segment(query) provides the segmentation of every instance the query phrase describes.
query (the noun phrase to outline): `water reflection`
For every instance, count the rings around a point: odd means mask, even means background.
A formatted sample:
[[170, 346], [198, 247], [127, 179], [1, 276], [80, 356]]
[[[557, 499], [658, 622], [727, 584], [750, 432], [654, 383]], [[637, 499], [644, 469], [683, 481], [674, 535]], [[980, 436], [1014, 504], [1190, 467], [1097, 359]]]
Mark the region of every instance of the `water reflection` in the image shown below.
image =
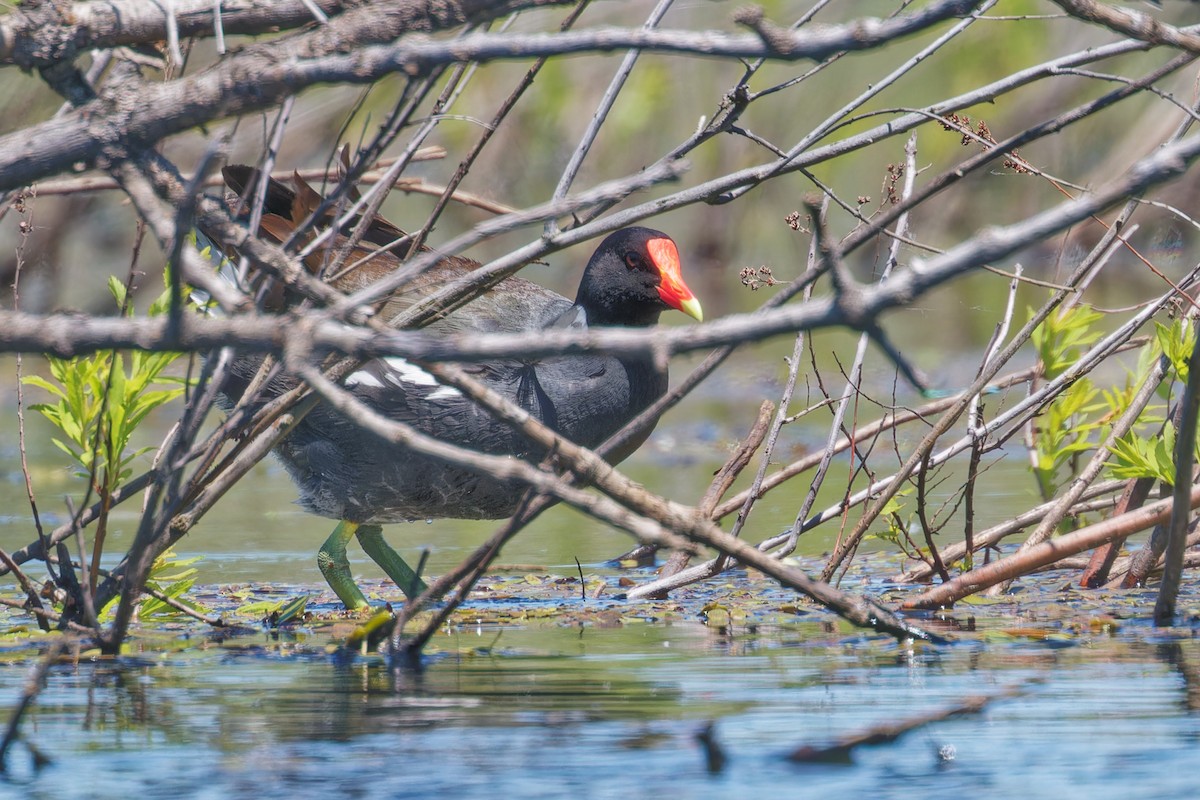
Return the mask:
[[[495, 630], [439, 638], [440, 651], [422, 674], [393, 676], [374, 658], [339, 667], [325, 652], [322, 636], [300, 637], [285, 647], [259, 634], [184, 652], [168, 659], [57, 667], [24, 733], [55, 761], [35, 775], [21, 750], [14, 753], [0, 794], [40, 798], [127, 797], [150, 792], [185, 797], [304, 797], [346, 793], [356, 797], [501, 796], [544, 797], [745, 796], [803, 786], [806, 796], [909, 797], [938, 792], [1055, 797], [1134, 792], [1140, 797], [1187, 796], [1191, 778], [1178, 764], [1195, 761], [1200, 722], [1195, 712], [1200, 643], [1191, 640], [1151, 643], [1141, 633], [1080, 639], [1065, 648], [1034, 639], [997, 644], [972, 643], [943, 649], [911, 648], [844, 630], [823, 634], [818, 626], [765, 626], [724, 636], [692, 623], [588, 629], [509, 629], [494, 646]], [[886, 746], [855, 751], [852, 763], [841, 767], [786, 765], [782, 755], [799, 744], [823, 744], [842, 734], [945, 707], [971, 694], [990, 694], [1011, 685], [1026, 687], [1024, 696], [997, 701], [980, 714], [933, 724]], [[729, 762], [712, 776], [696, 735], [711, 722]], [[20, 680], [4, 680], [1, 699], [8, 708]]]

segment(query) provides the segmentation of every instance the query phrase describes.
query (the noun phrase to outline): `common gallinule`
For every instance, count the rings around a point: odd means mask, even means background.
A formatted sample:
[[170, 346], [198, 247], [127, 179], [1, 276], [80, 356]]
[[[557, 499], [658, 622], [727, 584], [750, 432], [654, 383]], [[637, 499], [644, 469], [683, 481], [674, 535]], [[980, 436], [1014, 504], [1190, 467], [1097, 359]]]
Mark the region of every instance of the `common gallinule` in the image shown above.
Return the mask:
[[[318, 553], [318, 564], [331, 588], [350, 610], [369, 606], [351, 575], [345, 546], [356, 535], [364, 550], [405, 593], [424, 588], [411, 569], [383, 538], [380, 524], [439, 518], [492, 519], [512, 515], [524, 487], [429, 458], [377, 438], [328, 406], [318, 404], [275, 449], [300, 492], [299, 504], [310, 512], [340, 521]], [[617, 231], [603, 240], [586, 267], [574, 302], [525, 279], [510, 277], [426, 330], [497, 332], [585, 326], [647, 326], [656, 324], [662, 311], [673, 307], [701, 321], [701, 306], [682, 279], [677, 246], [666, 234], [640, 226]], [[617, 357], [587, 354], [464, 364], [466, 371], [559, 433], [583, 446], [596, 447], [666, 391], [668, 375], [647, 356]], [[430, 373], [401, 358], [378, 358], [363, 363], [343, 380], [343, 386], [375, 411], [445, 441], [482, 452], [538, 459], [542, 455], [530, 442], [451, 387], [439, 384]], [[260, 235], [282, 242], [323, 198], [296, 177], [295, 190], [271, 180]], [[374, 250], [377, 257], [330, 280], [335, 287], [348, 292], [370, 284], [399, 265], [398, 258], [377, 248], [406, 235], [381, 218], [375, 218], [361, 248], [346, 263]], [[382, 311], [385, 320], [480, 265], [464, 257], [447, 257], [387, 299]], [[229, 407], [241, 397], [262, 359], [248, 356], [237, 359], [222, 392]], [[225, 180], [240, 197], [256, 177], [249, 167], [227, 167]], [[316, 273], [346, 240], [342, 239], [308, 257], [307, 266]], [[294, 386], [294, 380], [285, 377], [273, 381], [264, 393], [268, 399]], [[269, 305], [287, 304], [282, 292], [264, 287]], [[611, 458], [621, 460], [640, 445], [645, 437]]]

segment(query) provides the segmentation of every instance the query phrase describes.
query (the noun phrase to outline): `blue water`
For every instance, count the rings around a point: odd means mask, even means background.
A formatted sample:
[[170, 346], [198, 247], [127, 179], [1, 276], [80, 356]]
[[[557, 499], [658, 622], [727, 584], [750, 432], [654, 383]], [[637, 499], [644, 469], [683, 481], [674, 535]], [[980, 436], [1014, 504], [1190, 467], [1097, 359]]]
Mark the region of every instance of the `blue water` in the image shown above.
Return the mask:
[[[151, 660], [57, 667], [23, 731], [53, 763], [35, 772], [22, 744], [9, 755], [10, 777], [0, 781], [0, 795], [31, 798], [232, 797], [282, 798], [557, 797], [593, 798], [798, 796], [807, 797], [1188, 797], [1195, 792], [1195, 767], [1200, 766], [1200, 717], [1185, 676], [1200, 669], [1200, 645], [1189, 636], [1167, 638], [1134, 623], [1122, 631], [1051, 640], [974, 638], [946, 648], [908, 647], [831, 624], [807, 622], [728, 634], [691, 622], [600, 627], [463, 628], [438, 638], [424, 674], [393, 677], [375, 657], [340, 667], [326, 654], [320, 634], [283, 642], [264, 632]], [[800, 744], [823, 744], [841, 735], [946, 707], [970, 696], [1015, 688], [1022, 694], [994, 701], [981, 713], [934, 723], [889, 744], [856, 750], [851, 765], [791, 765], [782, 756]], [[694, 734], [711, 720], [728, 759], [724, 772], [710, 775]], [[11, 708], [29, 665], [0, 667], [0, 707]]]

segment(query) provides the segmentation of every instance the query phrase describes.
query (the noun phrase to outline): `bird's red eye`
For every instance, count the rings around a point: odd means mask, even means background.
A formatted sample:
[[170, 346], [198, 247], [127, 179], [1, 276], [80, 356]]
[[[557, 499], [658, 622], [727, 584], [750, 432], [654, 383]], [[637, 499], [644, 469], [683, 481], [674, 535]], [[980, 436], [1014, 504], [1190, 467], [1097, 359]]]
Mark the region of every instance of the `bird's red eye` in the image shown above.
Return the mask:
[[644, 268], [643, 260], [636, 252], [630, 251], [625, 254], [624, 259], [627, 267], [631, 270]]

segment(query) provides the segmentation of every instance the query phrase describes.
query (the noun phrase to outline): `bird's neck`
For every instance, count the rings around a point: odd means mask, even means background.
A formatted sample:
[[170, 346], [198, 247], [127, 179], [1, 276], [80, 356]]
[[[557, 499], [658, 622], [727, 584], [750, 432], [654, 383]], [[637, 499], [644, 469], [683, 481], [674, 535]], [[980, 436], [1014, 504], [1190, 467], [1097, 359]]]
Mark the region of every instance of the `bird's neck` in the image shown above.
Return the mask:
[[[630, 421], [661, 397], [669, 387], [666, 371], [655, 368], [653, 358], [648, 356], [635, 356], [619, 358], [625, 369], [629, 384], [629, 402], [625, 422]], [[658, 422], [655, 420], [622, 445], [606, 454], [604, 459], [614, 464], [619, 463], [636, 451], [649, 437]]]
[[[644, 329], [658, 324], [662, 309], [655, 305], [623, 302], [618, 305], [596, 301], [593, 297], [591, 303], [582, 297], [575, 302], [584, 309], [588, 328], [600, 328], [604, 327]], [[650, 352], [619, 356], [619, 360], [625, 368], [630, 382], [630, 406], [635, 413], [639, 412], [663, 394], [667, 387], [666, 367], [660, 368], [655, 365], [653, 356]]]
[[649, 354], [638, 354], [636, 355], [622, 356], [618, 359], [625, 368], [629, 380], [630, 390], [629, 403], [631, 412], [639, 413], [663, 395], [668, 387], [668, 376], [665, 368], [658, 367], [654, 362], [653, 356]]

